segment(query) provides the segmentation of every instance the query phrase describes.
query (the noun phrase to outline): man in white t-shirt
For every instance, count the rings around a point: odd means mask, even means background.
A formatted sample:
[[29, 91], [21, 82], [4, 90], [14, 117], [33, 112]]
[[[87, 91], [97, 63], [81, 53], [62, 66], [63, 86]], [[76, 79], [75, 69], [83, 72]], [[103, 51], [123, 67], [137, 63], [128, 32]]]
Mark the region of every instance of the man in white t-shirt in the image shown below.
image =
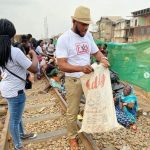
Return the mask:
[[105, 67], [109, 67], [109, 63], [106, 58], [99, 50], [95, 43], [91, 34], [87, 31], [90, 23], [91, 23], [90, 13], [90, 9], [86, 7], [82, 6], [76, 8], [74, 16], [72, 16], [73, 27], [62, 35], [60, 37], [57, 42], [56, 49], [56, 55], [58, 63], [59, 69], [65, 72], [65, 83], [66, 91], [67, 95], [66, 96], [68, 105], [67, 110], [67, 126], [69, 139], [69, 143], [72, 150], [78, 150], [78, 146], [76, 138], [77, 134], [77, 115], [79, 110], [80, 98], [83, 92], [80, 80], [80, 78], [83, 73], [88, 74], [92, 72], [93, 70], [91, 66], [90, 65], [90, 54], [94, 55], [97, 59], [99, 61], [104, 64]]
[[48, 46], [48, 53], [49, 55], [53, 55], [54, 53], [55, 48], [53, 43], [53, 39], [50, 39], [50, 42]]

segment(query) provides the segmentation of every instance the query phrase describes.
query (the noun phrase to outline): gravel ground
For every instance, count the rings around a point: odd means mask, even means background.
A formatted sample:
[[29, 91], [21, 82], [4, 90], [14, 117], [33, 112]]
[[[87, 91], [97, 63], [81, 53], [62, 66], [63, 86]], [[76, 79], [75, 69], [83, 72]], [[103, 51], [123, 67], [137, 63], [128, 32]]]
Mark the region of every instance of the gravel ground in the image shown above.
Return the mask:
[[66, 123], [65, 118], [63, 115], [61, 118], [53, 120], [42, 121], [40, 122], [36, 122], [28, 124], [28, 122], [25, 126], [26, 131], [27, 129], [27, 132], [30, 132], [43, 133], [56, 130], [63, 128], [67, 127], [66, 126]]
[[6, 107], [7, 107], [5, 104], [6, 101], [0, 96], [0, 108], [1, 110], [5, 110], [6, 112], [2, 115], [1, 113], [0, 118], [0, 142], [1, 140], [1, 133], [3, 129], [5, 121], [6, 116], [5, 116], [7, 111]]
[[[66, 136], [62, 136], [64, 137], [54, 140], [50, 140], [52, 139], [45, 141], [47, 142], [33, 143], [29, 144], [25, 146], [27, 149], [32, 150], [70, 150], [68, 143], [68, 140]], [[85, 150], [85, 149], [81, 143], [80, 144], [80, 150]]]
[[3, 129], [5, 121], [5, 116], [0, 116], [0, 140], [1, 138], [1, 133]]
[[42, 103], [54, 101], [55, 97], [54, 99], [55, 95], [54, 92], [51, 92], [51, 94], [48, 93], [44, 94], [40, 94], [37, 92], [32, 92], [35, 94], [30, 93], [29, 95], [27, 90], [26, 94], [27, 92], [26, 96], [27, 94], [27, 104], [30, 105], [34, 105], [36, 103]]
[[3, 116], [0, 116], [0, 142], [3, 137], [1, 136], [4, 126], [5, 122], [5, 118], [7, 117]]
[[44, 107], [34, 110], [28, 110], [24, 112], [23, 117], [26, 118], [37, 117], [41, 115], [47, 114], [60, 112], [60, 107], [56, 105], [53, 106], [45, 107]]
[[136, 133], [130, 129], [123, 128], [117, 131], [112, 132], [108, 133], [98, 134], [93, 135], [94, 139], [95, 139], [97, 144], [100, 149], [104, 148], [110, 144], [114, 145], [118, 150], [121, 150], [123, 147], [124, 146], [128, 145], [129, 146], [131, 150], [150, 150], [150, 119], [143, 116], [139, 117], [139, 118], [137, 122], [138, 128], [138, 129]]

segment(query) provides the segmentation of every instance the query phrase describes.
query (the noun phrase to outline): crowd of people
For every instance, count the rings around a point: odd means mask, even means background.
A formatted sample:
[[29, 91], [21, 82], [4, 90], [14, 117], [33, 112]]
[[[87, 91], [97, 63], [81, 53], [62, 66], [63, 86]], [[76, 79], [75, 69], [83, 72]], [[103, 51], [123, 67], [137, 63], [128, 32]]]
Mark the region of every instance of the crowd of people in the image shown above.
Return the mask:
[[[69, 143], [72, 150], [77, 150], [79, 149], [77, 137], [77, 117], [79, 110], [79, 106], [83, 91], [80, 79], [83, 73], [88, 74], [94, 71], [90, 64], [100, 62], [107, 68], [111, 67], [107, 58], [108, 53], [107, 48], [107, 44], [100, 45], [96, 45], [91, 34], [88, 31], [89, 24], [92, 22], [90, 14], [90, 9], [83, 6], [81, 6], [76, 8], [74, 15], [72, 18], [72, 28], [67, 31], [60, 36], [55, 47], [53, 39], [48, 41], [40, 40], [38, 41], [29, 34], [21, 36], [21, 42], [12, 42], [16, 32], [16, 30], [12, 22], [6, 19], [0, 19], [0, 69], [2, 80], [1, 78], [0, 87], [1, 94], [7, 101], [10, 114], [10, 130], [13, 141], [14, 142], [15, 150], [25, 150], [23, 145], [21, 139], [34, 138], [37, 136], [33, 133], [25, 134], [22, 121], [22, 116], [26, 100], [25, 93], [25, 89], [32, 88], [32, 83], [34, 83], [34, 73], [39, 81], [44, 73], [50, 78], [50, 82], [46, 86], [43, 92], [47, 92], [50, 87], [54, 87], [58, 88], [66, 100], [68, 105], [66, 114]], [[131, 127], [135, 130], [137, 129], [136, 125], [137, 111], [138, 107], [137, 98], [131, 85], [125, 85], [119, 89], [113, 88], [114, 104], [116, 111], [117, 119], [119, 123], [126, 127]], [[119, 84], [119, 80], [114, 80], [114, 76], [111, 77], [112, 85]]]

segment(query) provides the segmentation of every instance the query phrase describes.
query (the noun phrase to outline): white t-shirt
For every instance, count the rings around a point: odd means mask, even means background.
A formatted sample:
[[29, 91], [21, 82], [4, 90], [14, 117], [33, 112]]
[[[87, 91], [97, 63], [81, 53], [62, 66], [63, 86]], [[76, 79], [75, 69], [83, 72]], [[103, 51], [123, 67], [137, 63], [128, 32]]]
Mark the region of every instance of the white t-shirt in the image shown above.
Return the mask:
[[38, 45], [35, 51], [37, 52], [37, 54], [41, 55], [39, 54], [43, 54], [42, 48], [39, 46]]
[[54, 44], [49, 44], [47, 51], [47, 54], [52, 55], [54, 55], [54, 47], [55, 49]]
[[[56, 49], [56, 57], [59, 58], [66, 58], [68, 59], [68, 63], [72, 65], [76, 65], [80, 66], [89, 65], [90, 63], [90, 54], [94, 54], [95, 53], [98, 51], [98, 48], [95, 43], [91, 34], [88, 31], [84, 37], [80, 37], [79, 35], [75, 33], [71, 30], [68, 30], [70, 31], [66, 31], [62, 36], [61, 35], [57, 42]], [[83, 74], [80, 72], [75, 72], [73, 73], [65, 73], [66, 76], [74, 77], [79, 78]]]
[[43, 50], [45, 50], [46, 51], [48, 47], [48, 44], [44, 44], [43, 46]]
[[[5, 69], [2, 69], [0, 66], [1, 73], [2, 71], [1, 77], [2, 75], [2, 79], [0, 83], [0, 91], [3, 97], [7, 98], [16, 97], [18, 95], [18, 91], [24, 89], [25, 87], [25, 81], [23, 81], [20, 79], [16, 77], [10, 73]], [[28, 68], [32, 65], [32, 63], [24, 54], [20, 49], [15, 47], [11, 47], [11, 56], [13, 61], [11, 61], [9, 60], [6, 66], [7, 69], [19, 76], [25, 80], [26, 80], [26, 72]]]
[[54, 44], [49, 44], [48, 46], [48, 50], [49, 52], [53, 52], [55, 47], [54, 48]]

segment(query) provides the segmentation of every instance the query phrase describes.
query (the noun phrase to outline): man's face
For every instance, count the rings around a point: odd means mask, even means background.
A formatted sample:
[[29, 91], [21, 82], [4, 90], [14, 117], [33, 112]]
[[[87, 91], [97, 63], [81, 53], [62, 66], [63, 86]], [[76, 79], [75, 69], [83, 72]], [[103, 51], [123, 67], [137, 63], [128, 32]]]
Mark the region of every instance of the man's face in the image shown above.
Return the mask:
[[75, 33], [76, 33], [82, 37], [84, 37], [88, 29], [89, 25], [89, 24], [82, 23], [77, 21], [74, 22], [75, 28]]

